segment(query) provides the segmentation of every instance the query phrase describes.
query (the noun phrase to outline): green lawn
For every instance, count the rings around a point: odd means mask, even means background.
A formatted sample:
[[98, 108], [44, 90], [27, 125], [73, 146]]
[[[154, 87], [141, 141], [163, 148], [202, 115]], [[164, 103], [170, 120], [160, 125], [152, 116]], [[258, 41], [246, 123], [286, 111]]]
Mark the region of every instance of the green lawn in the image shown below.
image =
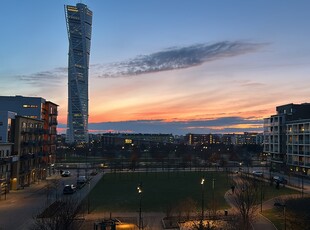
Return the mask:
[[[170, 207], [176, 206], [183, 200], [187, 198], [193, 199], [197, 204], [197, 209], [200, 209], [202, 194], [201, 177], [205, 178], [204, 190], [205, 192], [205, 208], [208, 209], [213, 198], [213, 196], [218, 209], [225, 209], [229, 207], [224, 198], [225, 192], [230, 189], [231, 183], [231, 178], [224, 172], [166, 172], [120, 173], [106, 173], [90, 193], [90, 205], [92, 210], [112, 212], [117, 211], [137, 211], [139, 207], [139, 196], [137, 190], [137, 186], [142, 183], [143, 192], [142, 195], [142, 207], [144, 211], [155, 211], [164, 212]], [[297, 193], [296, 191], [286, 188], [275, 189], [275, 186], [271, 186], [267, 183], [263, 183], [263, 201], [280, 195]], [[212, 188], [212, 179], [215, 178], [214, 191]]]
[[197, 207], [200, 207], [202, 194], [201, 178], [204, 176], [205, 180], [204, 188], [205, 194], [205, 207], [207, 208], [213, 196], [212, 189], [212, 178], [215, 178], [214, 199], [220, 209], [229, 207], [228, 206], [225, 201], [224, 196], [225, 192], [231, 187], [226, 173], [214, 173], [210, 172], [206, 173], [198, 172], [167, 172], [163, 173], [159, 172], [145, 173], [110, 173], [106, 174], [90, 193], [90, 198], [91, 208], [100, 211], [137, 211], [139, 206], [139, 196], [137, 191], [137, 187], [141, 182], [143, 191], [142, 196], [142, 207], [144, 211], [158, 211], [165, 212], [168, 208], [176, 205], [186, 198], [191, 198], [197, 202]]
[[276, 227], [279, 230], [284, 230], [284, 215], [283, 210], [279, 209], [278, 209], [272, 208], [274, 209], [267, 210], [262, 213], [265, 217], [269, 219]]
[[275, 188], [275, 185], [271, 186], [270, 187], [269, 183], [266, 183], [263, 188], [263, 200], [265, 201], [270, 199], [274, 197], [277, 197], [283, 195], [296, 194], [300, 193], [298, 191], [284, 187], [282, 187], [282, 186], [278, 189]]

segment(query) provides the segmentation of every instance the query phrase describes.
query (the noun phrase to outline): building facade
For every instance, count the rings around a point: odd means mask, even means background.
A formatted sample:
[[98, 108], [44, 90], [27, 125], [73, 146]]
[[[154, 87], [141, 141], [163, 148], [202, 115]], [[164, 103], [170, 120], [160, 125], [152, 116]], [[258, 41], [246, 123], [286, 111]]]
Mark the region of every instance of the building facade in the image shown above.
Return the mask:
[[48, 170], [49, 176], [52, 172], [52, 168], [56, 161], [56, 156], [57, 134], [57, 127], [58, 123], [57, 121], [58, 111], [57, 109], [58, 105], [52, 102], [48, 101], [46, 101], [46, 102], [43, 106], [43, 118], [44, 124], [43, 128], [44, 132], [43, 139], [43, 150], [42, 155], [43, 159], [42, 159], [48, 166]]
[[11, 189], [18, 189], [23, 188], [30, 185], [30, 184], [46, 178], [48, 165], [43, 160], [43, 149], [44, 121], [20, 116], [16, 116], [13, 123], [14, 131], [14, 146], [12, 155], [16, 160], [12, 163], [11, 180]]
[[287, 164], [290, 168], [290, 171], [299, 172], [303, 174], [310, 174], [310, 119], [306, 120], [299, 120], [292, 122], [288, 122], [286, 126], [287, 152]]
[[0, 112], [0, 143], [13, 143], [12, 154], [11, 174], [10, 187], [13, 189], [17, 189], [21, 187], [26, 186], [36, 181], [44, 178], [52, 173], [52, 167], [55, 162], [56, 156], [57, 119], [58, 114], [57, 109], [58, 105], [39, 97], [5, 96], [0, 96], [0, 110], [4, 110]]
[[11, 132], [12, 134], [12, 119], [15, 119], [16, 113], [8, 111], [0, 111], [0, 143], [11, 143], [13, 142]]
[[68, 107], [67, 132], [66, 141], [69, 143], [87, 143], [89, 139], [88, 138], [88, 82], [89, 62], [91, 41], [92, 23], [92, 11], [89, 10], [86, 5], [79, 3], [75, 6], [65, 5], [66, 20], [69, 42], [68, 71]]
[[306, 151], [309, 147], [307, 143], [308, 137], [306, 130], [307, 128], [307, 119], [310, 119], [310, 103], [305, 103], [303, 104], [289, 104], [276, 107], [277, 114], [276, 114], [264, 119], [264, 153], [267, 154], [270, 162], [271, 169], [278, 171], [287, 171], [290, 169], [296, 172], [302, 172], [306, 174], [308, 173], [309, 165], [307, 165], [308, 158], [307, 157]]
[[220, 135], [214, 134], [193, 134], [189, 133], [191, 134], [186, 134], [185, 139], [185, 140], [189, 145], [204, 144], [219, 144], [220, 142]]
[[2, 195], [6, 195], [6, 194], [8, 191], [10, 186], [11, 176], [11, 170], [13, 161], [12, 152], [12, 143], [0, 143], [0, 199]]

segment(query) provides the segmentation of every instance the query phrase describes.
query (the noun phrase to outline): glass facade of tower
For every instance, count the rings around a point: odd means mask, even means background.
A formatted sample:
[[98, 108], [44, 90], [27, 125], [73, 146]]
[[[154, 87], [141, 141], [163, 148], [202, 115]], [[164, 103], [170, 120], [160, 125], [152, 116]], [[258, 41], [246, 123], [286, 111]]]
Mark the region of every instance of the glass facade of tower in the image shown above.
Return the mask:
[[89, 61], [91, 41], [92, 21], [92, 11], [89, 10], [86, 5], [79, 3], [75, 6], [65, 6], [66, 19], [68, 32], [69, 44], [68, 71], [68, 108], [67, 131], [66, 139], [68, 143], [79, 143], [88, 142], [88, 83]]

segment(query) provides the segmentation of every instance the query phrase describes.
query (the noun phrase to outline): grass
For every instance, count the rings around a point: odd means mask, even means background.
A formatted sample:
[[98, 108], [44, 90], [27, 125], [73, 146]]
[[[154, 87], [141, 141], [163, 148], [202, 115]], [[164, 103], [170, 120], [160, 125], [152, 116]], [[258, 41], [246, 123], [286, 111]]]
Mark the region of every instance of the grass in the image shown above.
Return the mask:
[[[188, 198], [194, 200], [198, 209], [201, 207], [201, 197], [202, 193], [201, 178], [205, 178], [204, 190], [205, 192], [204, 200], [206, 209], [210, 208], [213, 196], [218, 209], [226, 209], [230, 207], [226, 202], [224, 198], [225, 192], [230, 189], [231, 184], [231, 180], [225, 172], [146, 172], [134, 173], [130, 172], [124, 173], [118, 172], [105, 174], [91, 192], [89, 198], [92, 210], [114, 212], [131, 211], [137, 211], [139, 207], [139, 196], [137, 191], [137, 187], [141, 182], [143, 191], [142, 196], [142, 205], [143, 211], [165, 212], [169, 207], [173, 207]], [[263, 201], [268, 200], [274, 197], [287, 194], [296, 194], [296, 191], [286, 188], [281, 187], [277, 190], [274, 185], [270, 187], [269, 183], [263, 183]], [[212, 179], [215, 178], [214, 191], [212, 188]]]
[[282, 209], [278, 209], [272, 208], [274, 209], [265, 210], [262, 214], [272, 222], [278, 230], [284, 230], [284, 218], [283, 211]]
[[91, 208], [100, 211], [137, 211], [139, 207], [139, 196], [137, 192], [137, 187], [141, 182], [143, 191], [142, 196], [142, 207], [144, 211], [154, 211], [165, 212], [168, 208], [176, 205], [186, 198], [190, 198], [197, 202], [198, 207], [200, 207], [202, 192], [201, 178], [204, 176], [205, 180], [204, 189], [205, 193], [205, 206], [207, 209], [213, 197], [212, 188], [212, 179], [215, 178], [214, 198], [220, 210], [228, 207], [224, 198], [224, 194], [230, 187], [230, 185], [226, 173], [214, 173], [210, 172], [202, 174], [202, 172], [164, 172], [166, 173], [158, 172], [147, 173], [126, 173], [106, 174], [90, 193]]
[[282, 196], [280, 195], [285, 195], [298, 194], [299, 192], [295, 190], [286, 187], [282, 187], [282, 186], [278, 189], [275, 188], [275, 185], [270, 186], [269, 183], [264, 183], [263, 188], [263, 201], [266, 201], [275, 197]]

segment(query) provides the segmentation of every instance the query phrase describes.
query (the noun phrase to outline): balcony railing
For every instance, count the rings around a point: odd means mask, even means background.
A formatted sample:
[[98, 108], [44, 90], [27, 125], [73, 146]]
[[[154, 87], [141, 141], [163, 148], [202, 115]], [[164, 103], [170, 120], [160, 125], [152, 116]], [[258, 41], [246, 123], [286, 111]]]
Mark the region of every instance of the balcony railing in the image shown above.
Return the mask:
[[58, 116], [58, 111], [54, 111], [50, 113], [49, 114], [49, 115]]
[[53, 121], [49, 122], [50, 127], [51, 126], [56, 125], [58, 125], [58, 122], [56, 121]]
[[10, 157], [1, 157], [0, 160], [0, 165], [4, 165], [7, 164], [12, 163], [12, 158], [13, 160], [12, 156], [8, 156]]
[[57, 131], [55, 130], [51, 130], [47, 133], [51, 135], [56, 135], [57, 133]]

